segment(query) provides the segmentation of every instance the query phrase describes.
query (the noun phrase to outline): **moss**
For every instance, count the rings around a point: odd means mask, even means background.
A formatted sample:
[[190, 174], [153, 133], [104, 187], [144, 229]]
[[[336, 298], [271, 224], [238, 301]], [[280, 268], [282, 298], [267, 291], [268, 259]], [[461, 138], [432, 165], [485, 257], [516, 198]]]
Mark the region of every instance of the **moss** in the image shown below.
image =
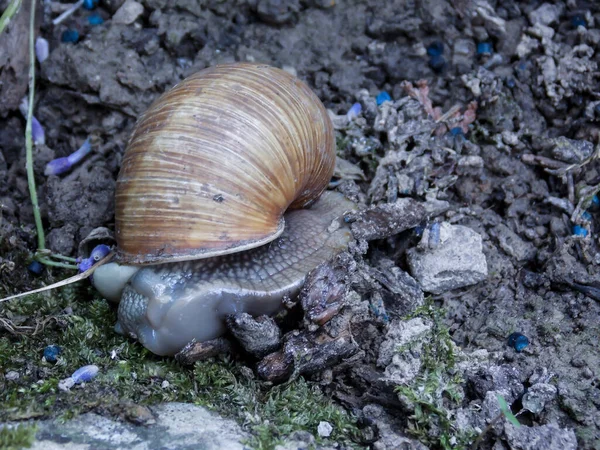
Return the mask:
[[19, 425], [15, 427], [9, 427], [5, 426], [0, 428], [0, 448], [6, 450], [17, 450], [31, 447], [35, 440], [35, 436], [36, 430], [35, 426]]
[[272, 449], [285, 437], [297, 430], [305, 430], [315, 435], [318, 443], [325, 443], [317, 434], [317, 427], [320, 421], [328, 421], [333, 427], [331, 440], [353, 446], [352, 441], [358, 437], [358, 431], [354, 419], [324, 396], [319, 388], [300, 378], [286, 385], [270, 387], [251, 378], [244, 377], [232, 363], [202, 362], [195, 365], [195, 379], [198, 392], [198, 403], [223, 413], [232, 412], [240, 422], [245, 421], [253, 436], [248, 444], [255, 449]]
[[[56, 417], [66, 420], [93, 409], [118, 413], [124, 399], [130, 402], [148, 405], [172, 401], [196, 403], [238, 420], [253, 436], [250, 443], [254, 448], [272, 449], [282, 438], [296, 430], [306, 430], [316, 435], [316, 428], [321, 419], [330, 422], [334, 428], [331, 440], [350, 443], [357, 435], [355, 420], [326, 398], [317, 387], [303, 380], [298, 380], [283, 386], [271, 387], [266, 383], [243, 376], [249, 370], [226, 358], [199, 363], [192, 367], [182, 367], [172, 358], [157, 357], [138, 344], [115, 333], [116, 310], [97, 295], [94, 290], [81, 284], [22, 299], [0, 304], [0, 318], [21, 326], [19, 334], [0, 334], [0, 417], [0, 421]], [[75, 386], [69, 393], [58, 390], [58, 382], [86, 364], [97, 364], [101, 370], [98, 376], [85, 386]], [[62, 349], [56, 364], [50, 364], [42, 358], [44, 347], [53, 343]], [[19, 373], [18, 380], [6, 380], [5, 376], [11, 370]]]
[[455, 369], [455, 365], [457, 357], [454, 344], [449, 334], [448, 328], [443, 324], [444, 311], [434, 306], [432, 302], [428, 299], [423, 306], [419, 308], [409, 318], [421, 317], [432, 325], [429, 335], [423, 339], [423, 352], [421, 358], [421, 366], [418, 376], [408, 385], [399, 386], [395, 389], [400, 398], [413, 411], [408, 420], [408, 431], [421, 442], [430, 448], [457, 449], [467, 448], [477, 435], [476, 431], [468, 432], [463, 432], [456, 429], [453, 425], [454, 418], [451, 411], [461, 405], [464, 396], [462, 387], [463, 381], [460, 375]]

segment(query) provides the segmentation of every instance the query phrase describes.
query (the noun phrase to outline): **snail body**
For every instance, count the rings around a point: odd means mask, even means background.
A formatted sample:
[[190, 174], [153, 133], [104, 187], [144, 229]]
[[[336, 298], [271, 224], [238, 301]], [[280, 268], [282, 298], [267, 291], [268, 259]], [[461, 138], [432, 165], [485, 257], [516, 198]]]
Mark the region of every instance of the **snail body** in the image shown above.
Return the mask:
[[153, 352], [162, 355], [175, 354], [192, 340], [203, 341], [217, 337], [224, 332], [224, 318], [231, 313], [270, 314], [277, 312], [285, 295], [293, 296], [300, 290], [309, 271], [346, 248], [352, 236], [340, 216], [355, 206], [340, 194], [323, 192], [331, 177], [335, 163], [335, 142], [332, 124], [321, 102], [304, 83], [283, 71], [269, 66], [253, 64], [230, 64], [208, 68], [189, 77], [161, 96], [138, 121], [127, 147], [117, 182], [116, 203], [117, 258], [115, 262], [98, 268], [94, 274], [94, 284], [109, 300], [120, 301], [117, 330], [138, 339]]

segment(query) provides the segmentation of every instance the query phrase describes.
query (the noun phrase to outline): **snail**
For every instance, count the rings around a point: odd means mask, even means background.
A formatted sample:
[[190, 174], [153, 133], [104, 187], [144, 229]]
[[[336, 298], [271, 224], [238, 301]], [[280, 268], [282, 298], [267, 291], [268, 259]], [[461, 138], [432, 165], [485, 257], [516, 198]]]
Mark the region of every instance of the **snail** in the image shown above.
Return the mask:
[[117, 244], [116, 260], [100, 267], [94, 272], [93, 283], [105, 298], [119, 303], [117, 331], [137, 339], [149, 350], [159, 355], [174, 355], [190, 342], [214, 339], [225, 332], [224, 320], [230, 313], [245, 312], [255, 315], [272, 314], [279, 310], [285, 296], [294, 297], [300, 290], [309, 271], [346, 249], [352, 237], [342, 215], [356, 206], [339, 193], [324, 191], [333, 173], [335, 162], [335, 141], [333, 127], [326, 110], [318, 98], [303, 82], [284, 71], [267, 65], [235, 63], [207, 68], [185, 79], [157, 99], [137, 122], [125, 152], [116, 187], [115, 228]]

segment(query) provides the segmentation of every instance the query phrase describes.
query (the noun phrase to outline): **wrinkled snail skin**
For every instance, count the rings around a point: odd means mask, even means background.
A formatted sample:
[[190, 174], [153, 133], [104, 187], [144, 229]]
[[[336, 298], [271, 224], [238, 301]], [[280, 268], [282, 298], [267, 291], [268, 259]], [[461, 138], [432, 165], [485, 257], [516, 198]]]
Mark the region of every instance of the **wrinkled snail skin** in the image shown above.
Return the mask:
[[215, 338], [224, 332], [224, 317], [230, 313], [271, 314], [279, 309], [284, 295], [294, 296], [301, 288], [308, 272], [346, 248], [351, 237], [349, 230], [340, 218], [355, 206], [340, 194], [323, 193], [331, 178], [335, 164], [335, 134], [327, 110], [306, 84], [280, 69], [260, 64], [236, 63], [209, 67], [187, 78], [159, 97], [138, 120], [125, 151], [116, 187], [115, 202], [116, 262], [98, 268], [94, 274], [94, 285], [109, 300], [119, 302], [117, 330], [137, 339], [152, 352], [161, 355], [173, 355], [194, 339], [199, 342]]
[[[307, 274], [320, 264], [346, 249], [353, 236], [341, 217], [356, 206], [338, 193], [326, 192], [310, 209], [290, 211], [285, 216], [285, 230], [279, 238], [267, 245], [241, 253], [200, 260], [149, 266], [138, 270], [125, 287], [119, 304], [117, 329], [122, 333], [138, 339], [146, 348], [158, 355], [174, 355], [193, 339], [199, 342], [219, 337], [225, 330], [224, 318], [230, 313], [245, 312], [253, 315], [272, 314], [280, 309], [285, 296], [295, 297], [303, 285]], [[95, 282], [99, 278], [96, 271]]]

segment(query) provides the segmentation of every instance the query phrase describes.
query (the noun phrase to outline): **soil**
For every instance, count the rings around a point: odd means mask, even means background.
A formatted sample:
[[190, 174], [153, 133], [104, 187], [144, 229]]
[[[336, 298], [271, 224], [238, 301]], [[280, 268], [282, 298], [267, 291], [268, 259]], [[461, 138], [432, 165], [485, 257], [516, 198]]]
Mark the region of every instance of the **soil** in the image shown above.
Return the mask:
[[[34, 114], [45, 129], [45, 143], [34, 147], [34, 168], [48, 249], [76, 258], [79, 244], [96, 226], [114, 229], [114, 189], [120, 163], [135, 120], [158, 95], [190, 74], [216, 63], [239, 61], [264, 62], [295, 73], [315, 91], [335, 119], [340, 164], [333, 185], [368, 209], [379, 225], [356, 218], [357, 244], [335, 264], [351, 267], [338, 315], [323, 330], [306, 321], [295, 325], [315, 333], [336, 334], [335, 327], [349, 324], [356, 352], [344, 347], [343, 358], [322, 358], [331, 367], [306, 371], [325, 393], [356, 415], [364, 434], [361, 444], [390, 449], [402, 441], [407, 448], [468, 446], [498, 414], [495, 393], [506, 399], [522, 424], [569, 448], [573, 429], [579, 448], [600, 448], [600, 286], [597, 188], [600, 184], [599, 146], [600, 130], [600, 6], [587, 1], [429, 1], [229, 0], [201, 2], [190, 0], [144, 0], [138, 10], [131, 1], [105, 0], [93, 11], [106, 19], [102, 25], [89, 25], [90, 10], [81, 9], [59, 25], [51, 25], [59, 7], [51, 1], [38, 5], [39, 34], [50, 42], [50, 57], [37, 66]], [[25, 121], [18, 107], [27, 90], [28, 51], [26, 33], [28, 8], [25, 4], [0, 41], [0, 294], [7, 295], [38, 287], [71, 274], [51, 268], [38, 277], [27, 268], [37, 244], [25, 170]], [[477, 233], [487, 265], [487, 277], [481, 270], [451, 273], [457, 283], [423, 291], [411, 254], [436, 251], [441, 225], [442, 233], [451, 226], [464, 226]], [[51, 159], [69, 155], [92, 135], [94, 151], [66, 175], [45, 177], [43, 168]], [[513, 430], [505, 431], [496, 421], [481, 439], [482, 448], [533, 448]], [[427, 400], [394, 390], [398, 385], [418, 389], [433, 361], [440, 365], [439, 391]], [[395, 228], [399, 205], [409, 197], [427, 214], [419, 227]], [[416, 336], [422, 336], [454, 353], [452, 364], [429, 354], [430, 348]], [[515, 331], [528, 337], [529, 345], [518, 353], [507, 341]], [[69, 28], [80, 31], [78, 43], [61, 42], [61, 34]], [[356, 101], [362, 105], [357, 118], [345, 115]], [[378, 105], [375, 98], [385, 90], [392, 100]], [[440, 410], [449, 416], [449, 427], [439, 418]], [[0, 320], [0, 336], [11, 331]], [[12, 318], [0, 305], [0, 319]], [[442, 339], [446, 329], [452, 342]]]

